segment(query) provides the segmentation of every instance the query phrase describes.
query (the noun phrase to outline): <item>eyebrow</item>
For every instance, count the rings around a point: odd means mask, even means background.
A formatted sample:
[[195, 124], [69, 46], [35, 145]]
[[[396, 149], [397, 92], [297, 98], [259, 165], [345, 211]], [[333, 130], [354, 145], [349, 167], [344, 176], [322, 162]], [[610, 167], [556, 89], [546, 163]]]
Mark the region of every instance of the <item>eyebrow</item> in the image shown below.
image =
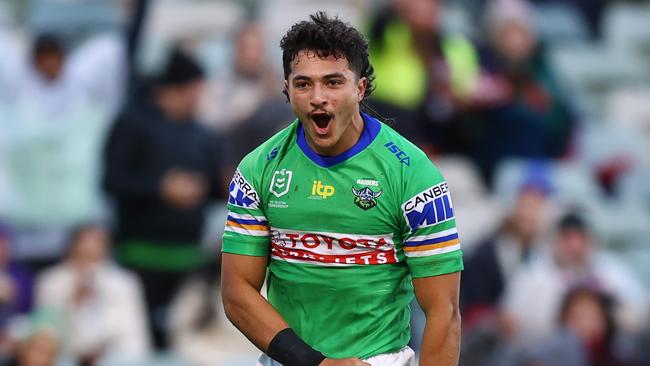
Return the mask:
[[[340, 78], [344, 78], [345, 76], [343, 73], [339, 72], [334, 72], [336, 73], [327, 74], [322, 77], [324, 79]], [[292, 79], [295, 80], [312, 80], [312, 78], [308, 76], [298, 74]]]

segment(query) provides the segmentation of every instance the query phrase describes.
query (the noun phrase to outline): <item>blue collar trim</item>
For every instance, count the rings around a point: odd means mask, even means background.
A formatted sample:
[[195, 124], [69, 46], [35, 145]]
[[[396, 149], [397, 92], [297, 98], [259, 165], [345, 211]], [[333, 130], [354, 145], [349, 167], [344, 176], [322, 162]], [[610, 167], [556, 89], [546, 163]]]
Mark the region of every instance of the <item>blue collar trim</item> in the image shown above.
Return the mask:
[[297, 143], [298, 145], [308, 158], [321, 167], [331, 167], [353, 157], [362, 151], [372, 143], [378, 134], [381, 128], [381, 123], [374, 118], [364, 113], [360, 113], [364, 122], [364, 128], [357, 142], [350, 149], [336, 156], [322, 156], [316, 153], [307, 142], [302, 122], [299, 122], [297, 134]]

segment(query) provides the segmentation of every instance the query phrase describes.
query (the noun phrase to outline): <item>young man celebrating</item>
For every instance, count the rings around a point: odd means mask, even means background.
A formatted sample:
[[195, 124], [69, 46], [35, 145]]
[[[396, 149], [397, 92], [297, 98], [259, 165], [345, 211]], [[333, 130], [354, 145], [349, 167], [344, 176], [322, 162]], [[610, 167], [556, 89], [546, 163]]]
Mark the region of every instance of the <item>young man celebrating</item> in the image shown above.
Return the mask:
[[[458, 361], [460, 334], [458, 295], [462, 258], [450, 195], [446, 181], [424, 153], [384, 124], [360, 111], [360, 103], [372, 92], [373, 70], [368, 60], [367, 43], [358, 31], [339, 20], [318, 13], [292, 27], [282, 40], [285, 92], [297, 118], [291, 125], [268, 140], [242, 160], [230, 185], [229, 211], [223, 243], [222, 293], [227, 317], [264, 353], [257, 363], [261, 366], [295, 366], [414, 365], [414, 353], [408, 346], [410, 303], [414, 292], [427, 317], [421, 350], [421, 365], [455, 365]], [[259, 294], [268, 268], [268, 300]]]

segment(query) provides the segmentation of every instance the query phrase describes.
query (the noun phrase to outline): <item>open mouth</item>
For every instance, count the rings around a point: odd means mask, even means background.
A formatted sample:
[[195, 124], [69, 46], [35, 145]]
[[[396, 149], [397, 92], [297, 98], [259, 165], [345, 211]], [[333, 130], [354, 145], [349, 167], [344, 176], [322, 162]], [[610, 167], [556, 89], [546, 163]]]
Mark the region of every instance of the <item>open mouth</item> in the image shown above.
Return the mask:
[[332, 119], [332, 116], [327, 113], [323, 112], [317, 112], [311, 114], [311, 118], [315, 124], [317, 132], [323, 134], [327, 133], [328, 129], [329, 126]]

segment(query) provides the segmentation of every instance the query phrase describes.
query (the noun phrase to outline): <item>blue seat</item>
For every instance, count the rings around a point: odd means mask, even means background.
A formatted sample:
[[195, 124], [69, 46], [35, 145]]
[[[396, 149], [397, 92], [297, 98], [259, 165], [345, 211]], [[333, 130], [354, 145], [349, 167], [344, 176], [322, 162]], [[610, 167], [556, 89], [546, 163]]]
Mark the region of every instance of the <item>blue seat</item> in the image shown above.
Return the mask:
[[535, 28], [543, 40], [553, 44], [583, 42], [587, 41], [589, 36], [588, 30], [584, 20], [577, 11], [575, 7], [566, 2], [544, 2], [535, 5], [534, 20]]
[[113, 30], [123, 25], [125, 20], [119, 9], [118, 2], [107, 0], [30, 0], [27, 15], [27, 25], [30, 29], [40, 32], [53, 32], [73, 37], [83, 34], [93, 33], [98, 31]]

